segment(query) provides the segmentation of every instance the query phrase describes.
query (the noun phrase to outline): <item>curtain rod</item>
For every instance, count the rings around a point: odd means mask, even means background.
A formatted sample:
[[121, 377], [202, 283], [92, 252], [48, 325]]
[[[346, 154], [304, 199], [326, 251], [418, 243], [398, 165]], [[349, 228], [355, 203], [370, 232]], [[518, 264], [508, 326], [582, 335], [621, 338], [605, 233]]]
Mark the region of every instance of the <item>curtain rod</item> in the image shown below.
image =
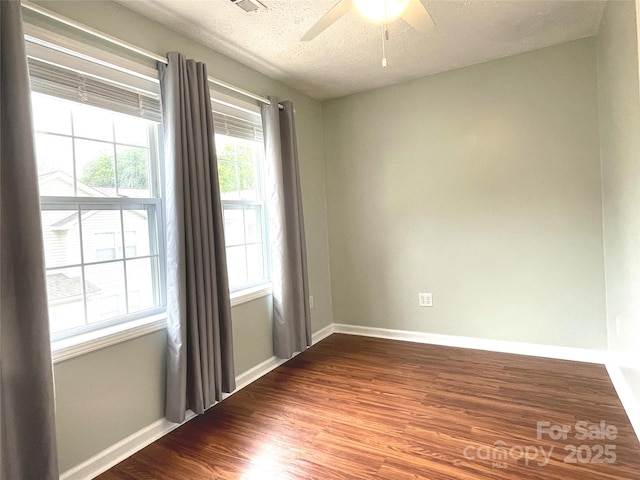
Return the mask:
[[[49, 18], [93, 36], [143, 56], [165, 64], [169, 63], [166, 58], [155, 53], [134, 45], [76, 21], [24, 0], [21, 3], [23, 7]], [[240, 88], [218, 79], [208, 76], [209, 82], [253, 99], [259, 102], [270, 105], [271, 103], [269, 99]], [[279, 105], [280, 109], [283, 106]]]

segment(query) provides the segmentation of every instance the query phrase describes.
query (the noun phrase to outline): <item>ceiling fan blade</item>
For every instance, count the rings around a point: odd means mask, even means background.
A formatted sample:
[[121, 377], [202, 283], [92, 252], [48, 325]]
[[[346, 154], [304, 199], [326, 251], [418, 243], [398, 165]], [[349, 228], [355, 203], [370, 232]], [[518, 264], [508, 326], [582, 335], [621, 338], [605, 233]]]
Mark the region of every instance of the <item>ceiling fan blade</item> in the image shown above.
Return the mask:
[[402, 18], [418, 32], [424, 32], [429, 30], [435, 23], [432, 18], [427, 9], [420, 0], [410, 0], [405, 12], [402, 14]]
[[301, 41], [309, 41], [313, 39], [349, 11], [353, 6], [353, 0], [341, 0], [336, 4], [319, 20], [309, 29], [301, 39]]

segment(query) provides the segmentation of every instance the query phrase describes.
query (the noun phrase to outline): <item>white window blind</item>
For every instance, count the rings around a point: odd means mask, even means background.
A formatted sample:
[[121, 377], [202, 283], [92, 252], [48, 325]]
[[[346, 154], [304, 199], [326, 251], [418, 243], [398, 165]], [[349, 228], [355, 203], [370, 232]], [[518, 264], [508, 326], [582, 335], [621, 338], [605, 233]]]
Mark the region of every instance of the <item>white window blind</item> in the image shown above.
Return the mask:
[[213, 113], [214, 129], [216, 134], [230, 136], [247, 140], [251, 140], [261, 142], [263, 141], [262, 125], [259, 123], [214, 111]]
[[159, 97], [143, 93], [113, 82], [35, 59], [28, 58], [32, 91], [85, 104], [143, 118], [151, 121], [162, 122], [161, 106]]

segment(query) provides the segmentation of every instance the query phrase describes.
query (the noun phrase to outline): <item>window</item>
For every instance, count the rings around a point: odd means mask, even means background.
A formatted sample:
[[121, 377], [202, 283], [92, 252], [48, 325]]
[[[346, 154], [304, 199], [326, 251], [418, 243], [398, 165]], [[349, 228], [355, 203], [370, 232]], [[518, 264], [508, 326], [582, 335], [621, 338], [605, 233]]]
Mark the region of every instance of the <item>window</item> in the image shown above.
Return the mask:
[[95, 256], [97, 260], [114, 260], [116, 257], [116, 232], [98, 232], [94, 234]]
[[231, 293], [269, 282], [266, 225], [266, 218], [263, 176], [264, 150], [260, 115], [256, 112], [227, 108], [224, 113], [216, 104], [214, 108], [215, 138], [217, 153], [218, 171], [223, 211], [229, 282]]
[[161, 212], [159, 181], [158, 122], [39, 93], [32, 93], [41, 204], [51, 331], [55, 340], [126, 321], [163, 310], [163, 274]]
[[[78, 55], [67, 47], [57, 47], [58, 36], [36, 31], [45, 38], [26, 39], [32, 94], [52, 341], [63, 340], [59, 345], [73, 345], [72, 337], [117, 325], [138, 326], [143, 318], [165, 311], [166, 300], [161, 157], [161, 112], [156, 69], [74, 41], [69, 42]], [[264, 149], [259, 108], [250, 105], [240, 106], [233, 99], [217, 104], [214, 112], [231, 292], [239, 292], [255, 286], [267, 288], [269, 280], [263, 174]], [[79, 343], [102, 334], [78, 337]]]
[[[94, 243], [96, 250], [95, 254], [97, 260], [113, 260], [122, 255], [122, 249], [116, 246], [116, 238], [120, 237], [121, 233], [119, 232], [98, 232], [94, 234]], [[126, 257], [129, 258], [136, 257], [137, 252], [136, 237], [136, 231], [127, 231], [124, 235]]]

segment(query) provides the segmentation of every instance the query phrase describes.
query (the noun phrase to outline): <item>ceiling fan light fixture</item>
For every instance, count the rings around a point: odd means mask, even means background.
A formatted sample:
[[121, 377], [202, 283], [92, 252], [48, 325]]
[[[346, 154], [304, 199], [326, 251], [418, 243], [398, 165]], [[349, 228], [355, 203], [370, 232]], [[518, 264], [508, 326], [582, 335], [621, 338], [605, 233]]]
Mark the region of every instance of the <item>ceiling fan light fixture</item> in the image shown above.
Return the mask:
[[375, 22], [390, 21], [399, 17], [407, 7], [409, 0], [353, 0], [356, 7], [362, 15]]

